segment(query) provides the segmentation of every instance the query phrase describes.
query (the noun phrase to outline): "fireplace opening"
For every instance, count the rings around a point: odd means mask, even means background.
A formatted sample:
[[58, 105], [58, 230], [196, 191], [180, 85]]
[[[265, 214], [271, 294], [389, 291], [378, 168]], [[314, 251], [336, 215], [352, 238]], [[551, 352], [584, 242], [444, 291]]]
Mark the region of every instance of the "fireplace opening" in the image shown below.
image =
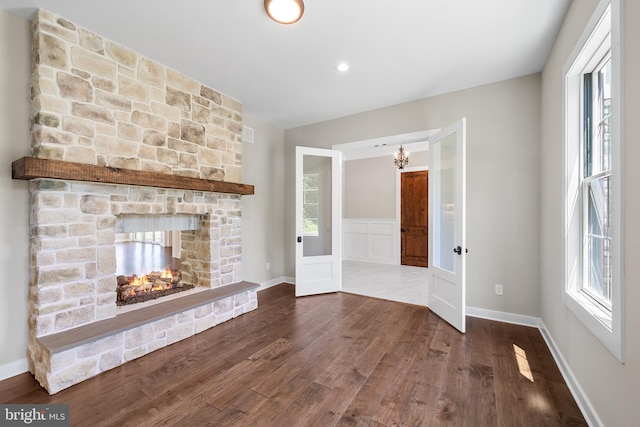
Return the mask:
[[[115, 243], [116, 249], [116, 274], [117, 278], [116, 305], [123, 306], [144, 302], [193, 289], [195, 285], [183, 280], [182, 268], [181, 234], [185, 231], [196, 228], [198, 223], [196, 216], [174, 215], [121, 215], [117, 219]], [[157, 231], [157, 227], [165, 228]], [[135, 229], [143, 231], [130, 231]]]
[[163, 271], [156, 271], [140, 276], [135, 274], [131, 276], [121, 275], [117, 276], [117, 298], [116, 302], [118, 306], [133, 304], [150, 300], [195, 288], [194, 285], [183, 282], [180, 270], [175, 270], [168, 269]]
[[195, 288], [194, 285], [184, 282], [182, 278], [180, 258], [174, 257], [173, 245], [175, 240], [179, 240], [179, 232], [169, 231], [153, 231], [149, 232], [120, 233], [116, 234], [116, 273], [117, 277], [116, 304], [120, 306], [143, 302]]

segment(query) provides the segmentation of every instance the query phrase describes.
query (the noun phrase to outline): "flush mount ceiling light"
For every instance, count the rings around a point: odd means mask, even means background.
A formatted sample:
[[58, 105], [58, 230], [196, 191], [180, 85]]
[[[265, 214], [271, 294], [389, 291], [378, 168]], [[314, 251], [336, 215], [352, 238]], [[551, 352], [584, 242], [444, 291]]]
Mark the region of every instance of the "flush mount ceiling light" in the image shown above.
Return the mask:
[[282, 24], [292, 24], [298, 21], [302, 17], [304, 10], [304, 4], [302, 0], [265, 0], [264, 5], [266, 12], [271, 19]]

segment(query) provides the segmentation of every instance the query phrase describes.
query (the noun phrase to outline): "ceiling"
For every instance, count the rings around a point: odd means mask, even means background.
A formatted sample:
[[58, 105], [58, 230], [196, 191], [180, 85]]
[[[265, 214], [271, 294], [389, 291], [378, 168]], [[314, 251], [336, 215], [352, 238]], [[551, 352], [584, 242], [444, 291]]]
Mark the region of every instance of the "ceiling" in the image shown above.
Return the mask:
[[[305, 15], [298, 23], [288, 26], [275, 23], [266, 16], [262, 0], [0, 0], [0, 7], [31, 20], [38, 6], [60, 15], [80, 26], [121, 44], [241, 101], [245, 112], [283, 129], [291, 128], [541, 71], [571, 0], [305, 0]], [[349, 62], [351, 69], [343, 74], [334, 69], [341, 61]]]

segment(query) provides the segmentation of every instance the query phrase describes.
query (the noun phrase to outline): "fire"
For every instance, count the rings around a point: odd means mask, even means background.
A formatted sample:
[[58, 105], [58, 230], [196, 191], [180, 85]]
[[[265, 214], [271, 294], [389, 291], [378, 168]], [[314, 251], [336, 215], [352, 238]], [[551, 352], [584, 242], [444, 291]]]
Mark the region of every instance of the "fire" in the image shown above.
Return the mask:
[[182, 282], [182, 275], [180, 270], [173, 270], [167, 268], [162, 271], [154, 271], [148, 274], [135, 275], [127, 276], [121, 275], [117, 277], [118, 285], [118, 301], [126, 301], [133, 298], [138, 299], [147, 295], [156, 295], [151, 298], [157, 298], [157, 294], [165, 292], [175, 292], [176, 287], [183, 291], [187, 287], [193, 287], [193, 285], [189, 285]]
[[[148, 275], [144, 274], [140, 277], [137, 275], [133, 275], [129, 281], [129, 285], [136, 286], [141, 286], [145, 287], [151, 284], [151, 280]], [[170, 282], [172, 278], [173, 280], [173, 275], [170, 269], [166, 269], [160, 273], [160, 279], [169, 279]], [[151, 288], [154, 290], [164, 289], [165, 287], [156, 285]]]

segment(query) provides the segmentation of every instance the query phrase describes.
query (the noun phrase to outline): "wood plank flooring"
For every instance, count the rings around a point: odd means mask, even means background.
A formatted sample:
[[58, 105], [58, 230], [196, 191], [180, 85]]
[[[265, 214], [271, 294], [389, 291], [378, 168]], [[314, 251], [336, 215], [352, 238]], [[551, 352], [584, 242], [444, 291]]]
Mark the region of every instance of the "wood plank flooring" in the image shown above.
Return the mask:
[[116, 251], [117, 270], [115, 274], [122, 275], [141, 275], [150, 273], [153, 271], [162, 271], [168, 268], [175, 269], [180, 269], [181, 263], [181, 259], [172, 257], [172, 248], [150, 243], [134, 242], [115, 243]]
[[66, 403], [70, 405], [71, 426], [408, 426], [540, 426], [587, 425], [537, 329], [468, 317], [467, 334], [461, 334], [424, 307], [342, 293], [295, 299], [293, 285], [284, 284], [259, 292], [259, 309], [190, 338], [140, 358], [51, 396], [38, 385], [30, 374], [23, 374], [0, 382], [0, 403]]

